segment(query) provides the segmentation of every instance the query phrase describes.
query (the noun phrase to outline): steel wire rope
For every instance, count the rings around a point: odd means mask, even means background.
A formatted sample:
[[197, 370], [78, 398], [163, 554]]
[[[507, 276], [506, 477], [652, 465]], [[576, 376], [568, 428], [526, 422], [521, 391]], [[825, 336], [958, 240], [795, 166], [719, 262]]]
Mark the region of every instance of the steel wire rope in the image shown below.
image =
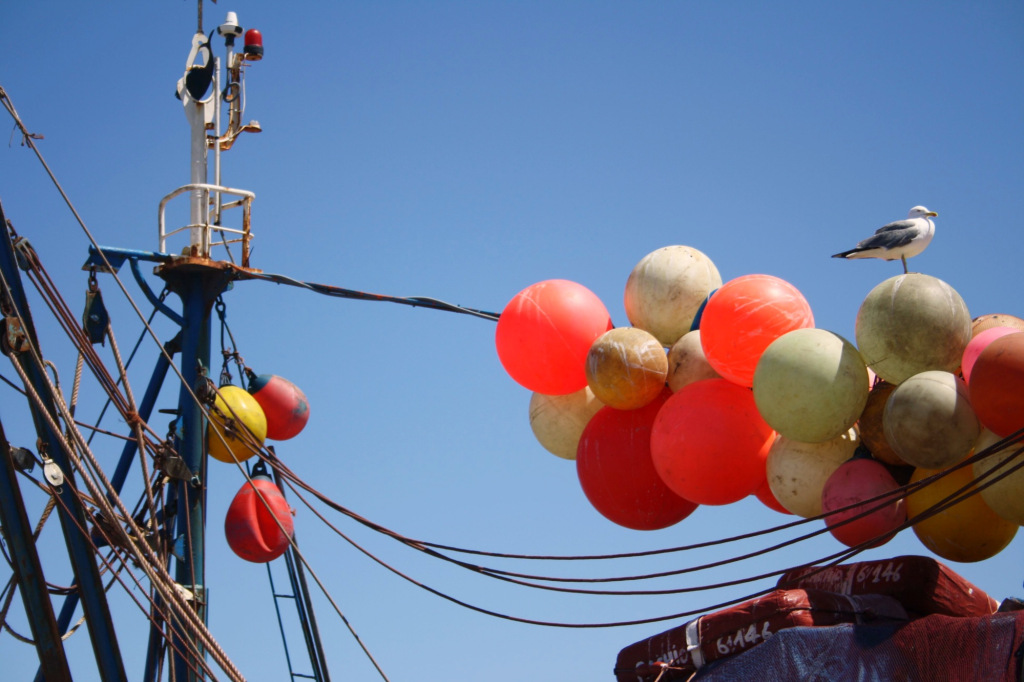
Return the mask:
[[[422, 544], [371, 523], [366, 523], [371, 529], [378, 530], [408, 546], [475, 572], [496, 577], [506, 576], [547, 582], [600, 583], [645, 580], [701, 571], [757, 557], [825, 533], [832, 528], [848, 524], [873, 513], [962, 468], [1005, 448], [1021, 438], [1019, 432], [1016, 438], [1010, 437], [966, 459], [958, 465], [938, 472], [918, 481], [863, 501], [854, 503], [806, 520], [811, 521], [822, 520], [834, 515], [860, 509], [856, 514], [813, 532], [755, 552], [697, 566], [658, 573], [607, 578], [572, 578], [544, 576], [507, 571], [464, 562], [425, 548]], [[1008, 458], [985, 475], [967, 484], [901, 526], [893, 534], [946, 509], [1004, 478], [1023, 466], [1023, 461], [999, 475], [998, 469], [1010, 463]], [[563, 590], [593, 594], [666, 594], [704, 590], [750, 582], [785, 573], [788, 568], [744, 579], [692, 588], [641, 591], [577, 590]], [[300, 479], [278, 459], [269, 461], [291, 483], [298, 484], [330, 507], [352, 516], [348, 512]], [[846, 550], [810, 562], [818, 563], [842, 557]], [[544, 589], [556, 589], [531, 582], [523, 584]], [[1013, 454], [1019, 456], [1021, 451]]]
[[[597, 623], [572, 623], [531, 619], [496, 611], [472, 604], [426, 584], [414, 578], [385, 562], [354, 541], [334, 526], [313, 507], [306, 503], [313, 513], [336, 532], [348, 543], [380, 566], [413, 585], [443, 599], [472, 611], [504, 620], [540, 626], [575, 629], [603, 628], [620, 627], [667, 621], [726, 607], [774, 591], [774, 587], [721, 603], [689, 611], [654, 617], [624, 621]], [[289, 482], [289, 486], [301, 500], [302, 496]]]
[[[191, 632], [204, 641], [208, 651], [232, 680], [244, 680], [243, 676], [214, 638], [205, 624], [176, 589], [176, 584], [151, 549], [143, 542], [141, 546], [133, 540], [132, 535], [141, 538], [144, 534], [124, 508], [120, 498], [113, 489], [81, 434], [75, 430], [77, 444], [81, 449], [85, 458], [91, 461], [96, 476], [104, 487], [112, 493], [113, 504], [99, 489], [99, 485], [88, 472], [74, 448], [64, 441], [59, 443], [73, 465], [82, 475], [82, 479], [98, 503], [102, 512], [110, 518], [114, 518], [113, 506], [117, 506], [125, 516], [131, 533], [121, 529], [123, 541], [127, 543], [127, 549], [137, 560], [137, 564], [149, 578], [150, 583], [173, 608], [176, 613], [191, 627]], [[14, 363], [33, 401], [40, 407], [42, 402], [20, 365]], [[47, 379], [48, 390], [54, 399], [60, 412], [66, 416], [67, 408], [59, 394], [54, 394], [53, 387]], [[44, 419], [56, 430], [57, 426], [52, 416], [42, 409]]]
[[[559, 587], [536, 582], [588, 583], [645, 580], [709, 569], [759, 556], [767, 551], [772, 551], [829, 531], [828, 526], [806, 536], [802, 536], [763, 551], [685, 569], [661, 573], [612, 578], [574, 578], [539, 576], [498, 570], [460, 561], [436, 552], [426, 551], [427, 554], [480, 574], [523, 586], [559, 592], [607, 596], [649, 596], [696, 592], [735, 586], [782, 575], [790, 570], [832, 561], [841, 562], [849, 557], [849, 550], [845, 549], [799, 566], [755, 575], [740, 579], [691, 587], [651, 590], [600, 590]], [[945, 497], [934, 505], [905, 521], [897, 528], [872, 539], [874, 541], [894, 535], [957, 504], [1024, 466], [1024, 460], [988, 483], [979, 485], [972, 481]], [[860, 512], [832, 525], [832, 528], [851, 523], [891, 504], [895, 500], [883, 500], [873, 507], [867, 502], [856, 503], [831, 513], [836, 513], [861, 507], [867, 507]], [[913, 492], [948, 474], [943, 471], [902, 490], [900, 497]], [[321, 515], [316, 515], [347, 542], [355, 543]], [[296, 490], [297, 496], [315, 513], [308, 501]], [[295, 491], [295, 485], [289, 478], [289, 486]], [[1006, 466], [1008, 459], [995, 468]], [[423, 550], [410, 544], [411, 548]], [[300, 482], [300, 486], [309, 489]]]
[[[73, 520], [76, 528], [104, 564], [101, 573], [110, 571], [113, 577], [104, 589], [104, 592], [109, 592], [116, 578], [125, 588], [124, 582], [118, 578], [120, 572], [126, 569], [131, 576], [131, 570], [121, 557], [121, 567], [115, 570], [110, 564], [110, 560], [101, 556], [99, 550], [90, 533], [83, 530], [77, 522]], [[6, 622], [6, 614], [13, 596], [13, 575], [11, 580], [0, 594], [7, 593], [7, 598], [3, 606], [0, 610], [0, 622], [10, 634], [24, 643], [35, 644], [31, 639], [23, 636], [12, 629]], [[66, 506], [60, 498], [53, 494], [53, 487], [42, 483], [22, 471], [21, 473], [48, 496], [47, 510], [52, 510], [58, 501], [66, 511]], [[66, 641], [86, 621], [84, 614], [76, 624], [60, 637]], [[33, 534], [33, 538], [37, 539], [48, 514], [44, 512]], [[89, 500], [82, 495], [80, 491], [74, 490], [80, 504], [85, 508], [84, 502]], [[111, 543], [111, 553], [115, 555], [117, 548]], [[109, 541], [109, 536], [100, 528], [101, 533]], [[132, 576], [137, 585], [141, 587], [138, 579]]]
[[[109, 591], [115, 581], [121, 585], [124, 591], [144, 615], [153, 621], [152, 616], [120, 577], [121, 572], [126, 572], [140, 590], [146, 591], [141, 581], [129, 565], [125, 557], [120, 554], [121, 551], [138, 562], [142, 558], [132, 555], [126, 548], [118, 547], [114, 538], [102, 527], [98, 525], [98, 531], [109, 544], [112, 556], [116, 556], [120, 564], [120, 568], [115, 569], [111, 564], [111, 558], [103, 556], [88, 530], [80, 526], [76, 520], [72, 519], [76, 529], [90, 546], [103, 564], [105, 569], [113, 575], [104, 592]], [[87, 499], [77, 488], [71, 487], [72, 491], [79, 503], [84, 510]], [[206, 672], [216, 678], [208, 663], [202, 661], [200, 665]], [[67, 511], [67, 507], [59, 497], [54, 494], [53, 498]], [[150, 596], [146, 596], [151, 606], [159, 611], [158, 607]], [[185, 657], [183, 652], [172, 642], [167, 643]], [[196, 673], [200, 672], [197, 667], [189, 665], [190, 670]], [[79, 625], [86, 620], [84, 616], [79, 620]], [[163, 633], [163, 639], [168, 640], [168, 636]], [[41, 487], [45, 487], [40, 482], [36, 482]], [[196, 660], [201, 660], [200, 656], [196, 656]]]
[[[468, 603], [418, 581], [379, 559], [336, 529], [340, 536], [362, 553], [383, 567], [414, 585], [451, 602], [477, 612], [506, 620], [536, 625], [565, 628], [603, 628], [638, 625], [677, 619], [709, 612], [746, 601], [769, 593], [778, 588], [775, 586], [734, 599], [692, 610], [661, 616], [643, 619], [602, 623], [569, 623], [537, 620], [524, 618], [494, 611]], [[955, 493], [944, 498], [947, 502], [943, 505], [937, 505], [907, 521], [897, 530], [887, 532], [844, 550], [833, 557], [838, 556], [833, 565], [851, 558], [875, 546], [879, 538], [887, 538], [925, 518], [956, 504], [974, 493], [969, 490], [973, 484], [968, 484], [960, 490], [968, 489], [967, 493], [959, 496]], [[301, 494], [289, 482], [289, 486], [326, 525], [333, 527], [317, 510], [306, 502]], [[1024, 459], [1010, 471], [1006, 475], [1024, 466]], [[811, 574], [819, 572], [829, 566], [817, 567]], [[801, 567], [813, 565], [807, 564]]]
[[[388, 677], [338, 605], [315, 570], [306, 559], [291, 534], [287, 533], [261, 491], [254, 485], [250, 475], [227, 442], [224, 433], [219, 429], [211, 429], [210, 433], [216, 434], [224, 448], [244, 478], [281, 532], [288, 538], [289, 547], [306, 568], [334, 610], [383, 680], [390, 682]], [[256, 453], [262, 453], [262, 446], [243, 424], [243, 429], [239, 434], [245, 447]], [[232, 418], [239, 418], [228, 402], [222, 400], [223, 404], [227, 407]], [[210, 379], [207, 380], [214, 394], [219, 396], [219, 391]], [[212, 411], [219, 413], [220, 409], [214, 404]]]

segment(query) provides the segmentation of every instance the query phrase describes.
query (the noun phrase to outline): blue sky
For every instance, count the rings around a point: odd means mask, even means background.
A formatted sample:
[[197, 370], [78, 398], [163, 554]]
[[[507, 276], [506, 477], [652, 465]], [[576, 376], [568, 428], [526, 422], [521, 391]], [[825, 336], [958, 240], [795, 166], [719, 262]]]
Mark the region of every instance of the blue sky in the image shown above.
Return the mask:
[[[1022, 247], [1024, 8], [1013, 2], [648, 2], [358, 2], [309, 4], [227, 1], [204, 6], [207, 33], [230, 11], [263, 33], [266, 57], [247, 71], [246, 118], [259, 120], [264, 132], [241, 140], [224, 158], [224, 184], [255, 191], [253, 267], [303, 280], [393, 295], [422, 295], [495, 312], [527, 285], [552, 277], [579, 281], [603, 298], [617, 325], [628, 324], [621, 304], [626, 278], [640, 258], [663, 245], [684, 244], [706, 252], [726, 279], [749, 273], [769, 273], [796, 284], [810, 302], [818, 325], [851, 339], [858, 306], [875, 284], [902, 271], [898, 263], [829, 259], [920, 203], [938, 212], [936, 240], [911, 268], [944, 279], [963, 296], [972, 314], [1024, 314], [1017, 278]], [[342, 504], [405, 535], [465, 547], [530, 554], [604, 554], [674, 546], [753, 531], [789, 520], [752, 501], [699, 510], [676, 527], [647, 534], [616, 527], [592, 510], [579, 489], [573, 465], [549, 454], [534, 440], [526, 418], [530, 394], [503, 373], [494, 350], [492, 322], [442, 312], [336, 299], [261, 282], [243, 282], [225, 295], [229, 324], [246, 362], [258, 372], [287, 376], [308, 395], [313, 415], [305, 432], [276, 448], [296, 472]], [[174, 94], [196, 25], [195, 2], [10, 3], [0, 11], [0, 81], [29, 129], [46, 137], [38, 145], [99, 244], [155, 251], [158, 200], [188, 180], [188, 125]], [[390, 679], [609, 679], [619, 649], [679, 622], [610, 629], [551, 629], [498, 620], [468, 611], [409, 585], [359, 555], [300, 506], [295, 529], [309, 560]], [[586, 623], [639, 619], [694, 610], [765, 587], [658, 597], [568, 597], [504, 585], [452, 570], [334, 517], [332, 521], [405, 573], [468, 602], [528, 619]], [[219, 523], [242, 479], [226, 466], [210, 469], [210, 627], [250, 680], [281, 680], [285, 669], [265, 569], [239, 561], [220, 540]], [[0, 196], [7, 217], [33, 244], [75, 311], [84, 299], [86, 239], [35, 159], [12, 132], [0, 166]], [[671, 586], [696, 586], [802, 563], [841, 549], [828, 535], [759, 560], [693, 575]], [[588, 575], [627, 574], [702, 564], [750, 550], [729, 545], [711, 551], [601, 566], [505, 566], [511, 570]], [[997, 598], [1021, 594], [1022, 537], [995, 558], [952, 567]], [[316, 606], [334, 677], [373, 680], [374, 672], [325, 601]], [[123, 597], [114, 597], [130, 678], [141, 674], [144, 620]], [[109, 277], [101, 279], [123, 350], [135, 342], [141, 327]], [[31, 446], [21, 397], [0, 387], [0, 416], [12, 441]], [[0, 658], [13, 679], [36, 669], [33, 650], [0, 634]], [[51, 323], [39, 318], [44, 349], [70, 383], [75, 357]], [[51, 582], [70, 580], [55, 524], [39, 540]], [[867, 558], [927, 553], [911, 532], [866, 554]], [[130, 373], [137, 393], [143, 389], [156, 355], [146, 344]], [[93, 670], [84, 630], [67, 645], [76, 670]], [[108, 442], [96, 448], [111, 467], [121, 447]], [[172, 407], [176, 391], [168, 390], [159, 407]]]

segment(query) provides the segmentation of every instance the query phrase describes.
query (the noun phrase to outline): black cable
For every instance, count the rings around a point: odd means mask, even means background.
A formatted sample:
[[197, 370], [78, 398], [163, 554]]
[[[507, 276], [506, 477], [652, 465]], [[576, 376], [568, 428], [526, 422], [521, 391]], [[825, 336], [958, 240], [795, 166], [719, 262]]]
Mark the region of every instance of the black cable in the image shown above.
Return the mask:
[[441, 301], [430, 297], [400, 297], [369, 293], [328, 285], [300, 281], [283, 275], [264, 273], [255, 273], [238, 269], [240, 277], [247, 279], [255, 279], [302, 288], [332, 297], [371, 301], [389, 302], [417, 307], [422, 307], [470, 315], [494, 321], [499, 320], [500, 314], [466, 307]]

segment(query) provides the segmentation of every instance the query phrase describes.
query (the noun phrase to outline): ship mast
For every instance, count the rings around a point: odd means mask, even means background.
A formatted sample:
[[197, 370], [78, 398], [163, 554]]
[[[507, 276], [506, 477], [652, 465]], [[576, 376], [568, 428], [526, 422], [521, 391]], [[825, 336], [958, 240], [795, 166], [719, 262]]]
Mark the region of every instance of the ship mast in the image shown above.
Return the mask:
[[[215, 32], [225, 39], [227, 51], [227, 85], [222, 87], [221, 62], [213, 55], [213, 31], [208, 37], [200, 31], [195, 34], [183, 77], [178, 82], [177, 91], [190, 127], [190, 181], [161, 200], [159, 218], [159, 249], [166, 254], [168, 238], [187, 230], [190, 241], [180, 254], [157, 268], [155, 273], [165, 280], [168, 289], [178, 295], [182, 301], [180, 373], [185, 380], [179, 391], [175, 449], [194, 478], [175, 481], [176, 523], [170, 542], [181, 549], [175, 557], [175, 579], [204, 623], [208, 621], [205, 576], [205, 551], [207, 458], [205, 444], [206, 420], [201, 403], [196, 398], [204, 393], [210, 362], [211, 307], [238, 274], [239, 265], [212, 259], [212, 247], [241, 242], [241, 269], [248, 269], [252, 193], [220, 185], [220, 151], [230, 147], [241, 132], [259, 131], [258, 123], [241, 124], [240, 82], [244, 61], [254, 61], [263, 57], [260, 33], [250, 30], [242, 54], [234, 52], [235, 39], [243, 33], [235, 12], [228, 12], [225, 22]], [[188, 640], [187, 646], [172, 647], [174, 679], [178, 682], [190, 682], [199, 678], [197, 661], [188, 656], [203, 657], [203, 642], [186, 628], [174, 627], [174, 637]], [[165, 210], [171, 200], [186, 193], [190, 199], [189, 225], [170, 232], [166, 231]], [[242, 229], [225, 228], [221, 223], [222, 212], [227, 208], [242, 207]], [[214, 149], [215, 183], [208, 183], [209, 148]], [[229, 107], [228, 130], [221, 132], [221, 108], [225, 104]], [[151, 648], [146, 672], [153, 671], [154, 652]], [[239, 198], [225, 205], [224, 195]]]

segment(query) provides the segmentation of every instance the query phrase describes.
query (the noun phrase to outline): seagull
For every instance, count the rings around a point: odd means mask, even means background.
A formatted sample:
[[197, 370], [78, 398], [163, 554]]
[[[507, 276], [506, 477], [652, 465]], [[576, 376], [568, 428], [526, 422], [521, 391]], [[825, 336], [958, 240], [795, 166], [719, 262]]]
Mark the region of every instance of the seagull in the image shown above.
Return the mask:
[[906, 259], [920, 254], [930, 243], [934, 235], [935, 226], [931, 218], [939, 215], [923, 206], [915, 206], [909, 211], [907, 219], [893, 222], [878, 229], [873, 236], [859, 242], [855, 248], [833, 255], [833, 258], [855, 259], [864, 258], [878, 258], [888, 261], [901, 258], [905, 273], [908, 273]]

